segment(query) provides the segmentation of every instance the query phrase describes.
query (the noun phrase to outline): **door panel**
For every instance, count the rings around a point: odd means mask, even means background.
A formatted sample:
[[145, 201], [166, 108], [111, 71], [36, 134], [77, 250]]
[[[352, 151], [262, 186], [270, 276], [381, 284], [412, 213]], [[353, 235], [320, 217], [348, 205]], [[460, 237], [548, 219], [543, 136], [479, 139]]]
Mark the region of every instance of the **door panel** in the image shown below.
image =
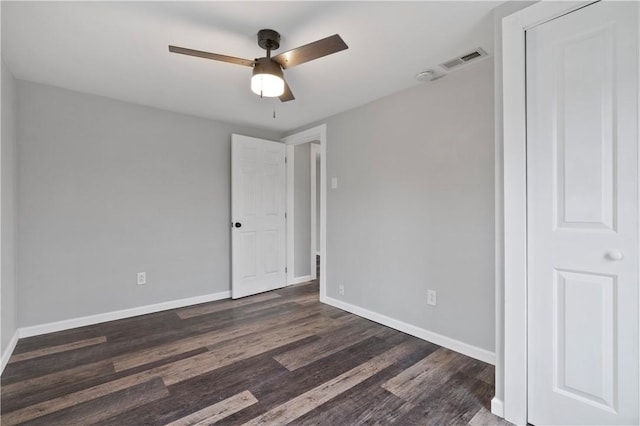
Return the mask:
[[[554, 329], [556, 333], [554, 340], [556, 370], [554, 374], [554, 381], [558, 391], [571, 398], [608, 410], [614, 410], [614, 379], [615, 363], [617, 348], [615, 338], [615, 294], [616, 286], [615, 277], [588, 273], [555, 270], [554, 308]], [[589, 343], [586, 351], [585, 342]]]
[[528, 339], [529, 422], [535, 424], [638, 424], [638, 339], [638, 102], [638, 3], [599, 2], [535, 27], [526, 33], [527, 93]]
[[232, 135], [232, 224], [240, 224], [240, 227], [232, 226], [232, 297], [237, 298], [286, 286], [285, 262], [286, 258], [285, 213], [286, 195], [285, 144], [238, 135]]
[[554, 189], [557, 195], [558, 227], [581, 228], [585, 227], [611, 229], [612, 225], [614, 201], [613, 174], [613, 129], [612, 125], [614, 76], [613, 71], [613, 24], [609, 23], [602, 28], [581, 34], [557, 44], [554, 49], [555, 81], [554, 100], [557, 110], [554, 147], [557, 158], [557, 180]]

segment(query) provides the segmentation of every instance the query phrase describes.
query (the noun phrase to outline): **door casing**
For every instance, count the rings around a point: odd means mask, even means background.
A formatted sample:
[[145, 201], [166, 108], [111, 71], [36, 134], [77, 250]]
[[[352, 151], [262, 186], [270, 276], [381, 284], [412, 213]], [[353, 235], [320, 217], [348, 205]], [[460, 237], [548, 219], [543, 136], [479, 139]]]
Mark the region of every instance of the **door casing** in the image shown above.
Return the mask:
[[311, 245], [310, 249], [311, 257], [310, 262], [311, 279], [313, 280], [317, 279], [317, 265], [316, 256], [319, 255], [318, 246], [319, 233], [318, 228], [319, 215], [317, 213], [318, 204], [317, 201], [318, 192], [317, 165], [317, 157], [322, 161], [322, 157], [320, 153], [320, 146], [315, 143], [310, 143], [310, 175], [311, 213]]

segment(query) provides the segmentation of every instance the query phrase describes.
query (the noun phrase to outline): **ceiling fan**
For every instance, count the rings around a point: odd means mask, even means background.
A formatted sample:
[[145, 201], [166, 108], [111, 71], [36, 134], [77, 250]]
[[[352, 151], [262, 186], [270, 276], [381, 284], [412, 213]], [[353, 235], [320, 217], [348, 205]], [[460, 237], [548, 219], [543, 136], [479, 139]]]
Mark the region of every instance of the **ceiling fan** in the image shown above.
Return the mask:
[[266, 57], [258, 58], [252, 60], [196, 50], [169, 45], [170, 52], [193, 56], [236, 64], [254, 68], [251, 83], [251, 90], [262, 97], [279, 97], [280, 101], [285, 102], [295, 99], [288, 85], [284, 79], [283, 70], [313, 60], [347, 49], [347, 45], [338, 34], [330, 36], [271, 57], [272, 50], [277, 50], [280, 45], [280, 33], [270, 29], [263, 29], [258, 32], [258, 45], [267, 51]]

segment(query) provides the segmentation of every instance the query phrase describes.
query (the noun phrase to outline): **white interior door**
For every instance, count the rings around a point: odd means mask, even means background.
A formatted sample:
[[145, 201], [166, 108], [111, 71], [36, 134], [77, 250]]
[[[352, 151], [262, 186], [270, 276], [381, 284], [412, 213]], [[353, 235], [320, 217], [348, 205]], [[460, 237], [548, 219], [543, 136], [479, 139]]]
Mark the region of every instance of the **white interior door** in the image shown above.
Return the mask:
[[536, 425], [638, 424], [639, 378], [638, 196], [638, 2], [599, 2], [535, 27], [526, 33], [527, 92], [528, 275], [528, 421]]
[[286, 221], [285, 217], [286, 189], [285, 147], [283, 143], [253, 138], [234, 134], [232, 140], [232, 298], [238, 298], [286, 286]]

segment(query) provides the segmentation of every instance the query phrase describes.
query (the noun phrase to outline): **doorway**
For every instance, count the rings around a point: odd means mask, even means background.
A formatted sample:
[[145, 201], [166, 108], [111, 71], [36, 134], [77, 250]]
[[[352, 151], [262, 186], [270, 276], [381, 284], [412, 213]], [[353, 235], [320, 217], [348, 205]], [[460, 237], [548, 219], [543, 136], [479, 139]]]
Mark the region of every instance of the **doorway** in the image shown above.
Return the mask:
[[317, 279], [317, 258], [319, 254], [319, 231], [318, 222], [320, 202], [319, 197], [319, 186], [320, 180], [316, 173], [320, 171], [320, 147], [318, 141], [314, 141], [290, 146], [289, 150], [293, 152], [287, 156], [287, 166], [293, 168], [290, 195], [292, 199], [287, 212], [292, 245], [289, 246], [289, 276], [288, 285], [297, 284]]
[[[326, 125], [321, 125], [286, 137], [282, 141], [286, 144], [287, 160], [287, 283], [292, 284], [312, 280], [319, 275], [320, 301], [324, 301], [326, 297], [326, 163]], [[306, 220], [296, 220], [302, 215]], [[296, 183], [301, 184], [297, 192]], [[296, 193], [300, 195], [296, 204]], [[296, 168], [300, 174], [296, 174]]]

